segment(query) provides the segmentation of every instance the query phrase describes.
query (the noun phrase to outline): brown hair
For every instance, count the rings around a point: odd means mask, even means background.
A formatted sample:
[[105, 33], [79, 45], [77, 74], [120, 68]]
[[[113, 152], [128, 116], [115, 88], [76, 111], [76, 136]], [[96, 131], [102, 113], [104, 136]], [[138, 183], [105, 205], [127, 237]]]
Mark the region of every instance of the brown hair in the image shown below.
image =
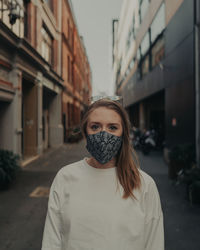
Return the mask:
[[[87, 123], [89, 115], [97, 108], [101, 107], [105, 107], [109, 109], [113, 110], [120, 115], [122, 123], [123, 131], [123, 137], [122, 135], [123, 140], [121, 148], [117, 156], [116, 163], [118, 180], [122, 186], [124, 190], [123, 198], [127, 198], [130, 196], [135, 197], [133, 193], [133, 189], [140, 188], [141, 184], [140, 174], [138, 169], [139, 165], [136, 154], [133, 149], [130, 142], [130, 124], [128, 116], [125, 110], [118, 102], [107, 99], [102, 99], [97, 101], [90, 105], [87, 111], [83, 117], [81, 126], [84, 136], [88, 135], [87, 134]], [[134, 158], [132, 157], [134, 153]]]

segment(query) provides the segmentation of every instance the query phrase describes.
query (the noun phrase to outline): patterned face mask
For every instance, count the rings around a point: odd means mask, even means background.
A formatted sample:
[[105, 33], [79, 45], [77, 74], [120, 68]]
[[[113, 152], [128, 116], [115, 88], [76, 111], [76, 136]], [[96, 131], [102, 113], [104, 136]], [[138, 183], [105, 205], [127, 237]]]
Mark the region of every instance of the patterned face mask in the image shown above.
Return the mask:
[[95, 134], [93, 134], [87, 135], [87, 143], [86, 147], [88, 151], [96, 160], [102, 164], [104, 164], [110, 161], [118, 152], [121, 146], [122, 142], [122, 138], [106, 132], [107, 131], [102, 131]]

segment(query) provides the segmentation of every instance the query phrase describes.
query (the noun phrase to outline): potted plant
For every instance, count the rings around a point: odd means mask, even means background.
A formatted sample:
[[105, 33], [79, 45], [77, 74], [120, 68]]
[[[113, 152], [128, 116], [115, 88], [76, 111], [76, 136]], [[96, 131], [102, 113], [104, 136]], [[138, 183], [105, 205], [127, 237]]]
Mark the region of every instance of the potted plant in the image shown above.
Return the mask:
[[0, 190], [2, 190], [8, 188], [11, 183], [15, 180], [17, 172], [21, 169], [20, 168], [18, 164], [19, 156], [8, 150], [5, 150], [1, 149], [0, 152]]
[[192, 204], [200, 204], [200, 168], [199, 168], [194, 164], [192, 168], [183, 170], [181, 174], [179, 174], [178, 180], [181, 184], [182, 183], [186, 184], [186, 194], [188, 199], [191, 203]]
[[177, 175], [180, 170], [182, 169], [186, 170], [191, 168], [195, 161], [195, 148], [193, 144], [180, 144], [175, 146], [170, 150], [169, 155], [169, 163], [168, 174], [170, 179], [175, 180], [177, 179]]

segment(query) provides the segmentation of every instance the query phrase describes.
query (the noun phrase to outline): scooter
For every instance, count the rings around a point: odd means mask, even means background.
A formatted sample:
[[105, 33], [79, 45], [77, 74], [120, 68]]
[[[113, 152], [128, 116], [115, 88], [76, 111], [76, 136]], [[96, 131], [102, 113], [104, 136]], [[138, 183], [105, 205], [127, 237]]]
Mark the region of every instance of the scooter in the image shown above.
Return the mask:
[[142, 144], [141, 151], [142, 151], [144, 155], [148, 155], [150, 152], [152, 150], [156, 148], [156, 133], [154, 129], [150, 130], [148, 130], [144, 133], [142, 137], [144, 137], [141, 140], [141, 146]]

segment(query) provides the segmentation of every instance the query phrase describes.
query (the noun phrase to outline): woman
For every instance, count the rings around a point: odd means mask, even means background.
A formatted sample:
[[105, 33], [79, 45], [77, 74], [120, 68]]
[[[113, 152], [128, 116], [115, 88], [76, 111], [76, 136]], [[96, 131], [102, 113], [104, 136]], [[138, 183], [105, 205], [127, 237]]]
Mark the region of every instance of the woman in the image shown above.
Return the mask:
[[132, 148], [130, 143], [129, 132], [130, 131], [128, 117], [122, 106], [117, 102], [106, 99], [101, 99], [90, 106], [83, 119], [82, 124], [82, 130], [87, 142], [87, 148], [91, 155], [91, 157], [69, 165], [60, 170], [54, 180], [50, 192], [48, 208], [43, 238], [42, 250], [155, 250], [164, 250], [163, 216], [158, 192], [155, 183], [151, 177], [139, 169], [137, 162], [133, 160]]

